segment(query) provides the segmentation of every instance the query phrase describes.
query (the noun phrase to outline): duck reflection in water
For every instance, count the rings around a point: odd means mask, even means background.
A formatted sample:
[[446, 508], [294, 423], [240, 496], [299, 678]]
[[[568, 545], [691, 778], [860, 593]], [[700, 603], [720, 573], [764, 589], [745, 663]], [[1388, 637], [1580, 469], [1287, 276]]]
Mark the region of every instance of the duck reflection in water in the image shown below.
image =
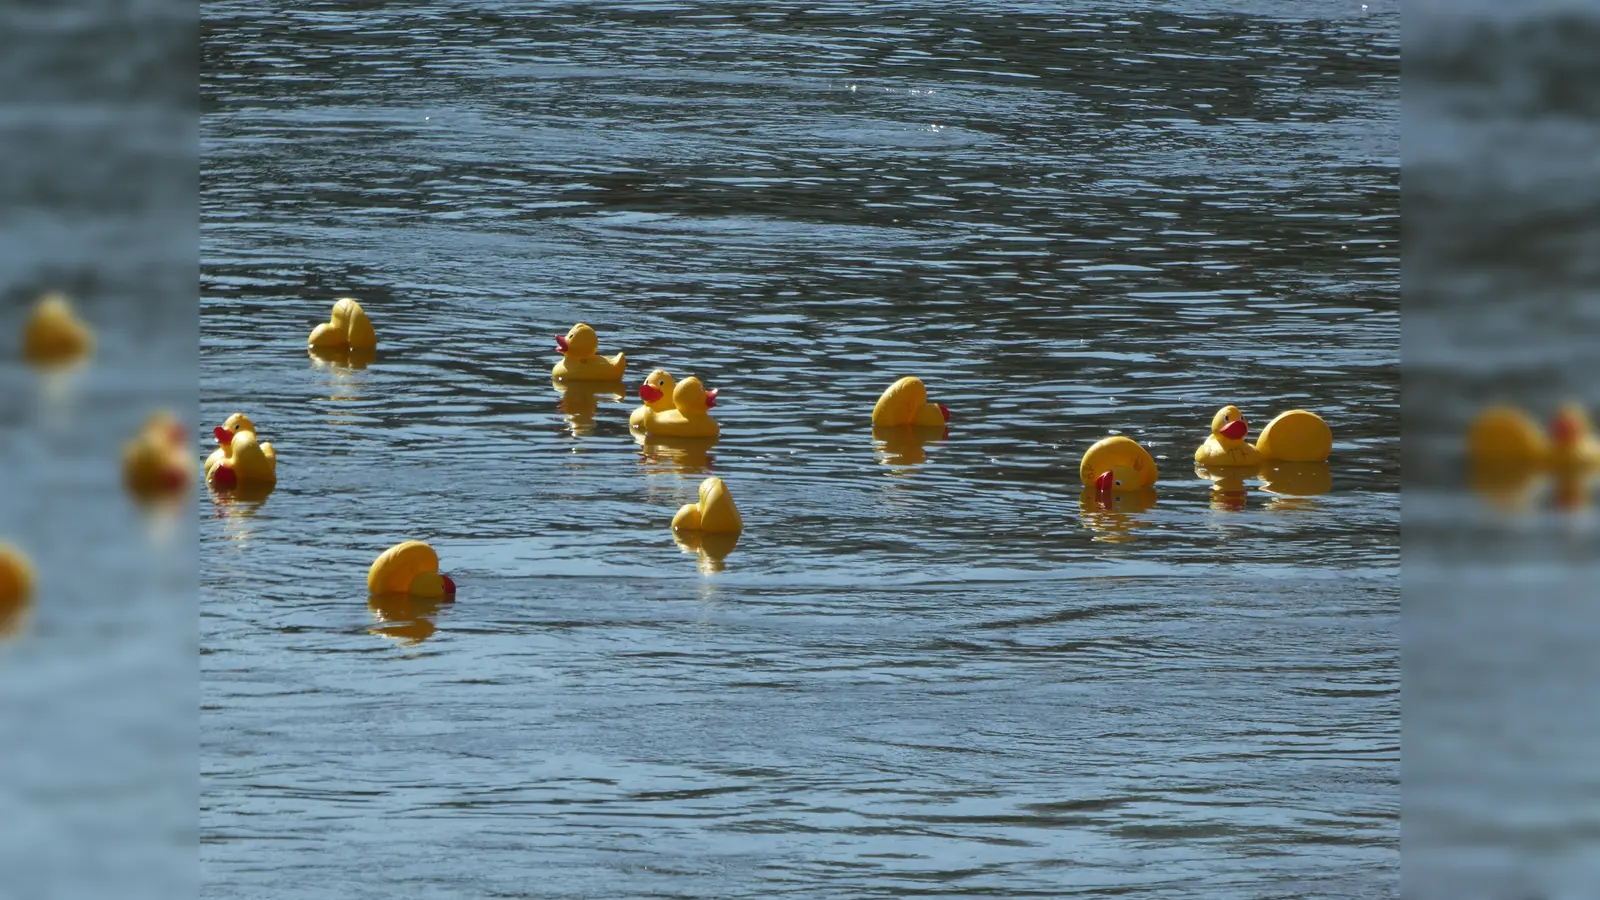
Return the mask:
[[1538, 469], [1526, 466], [1503, 466], [1491, 464], [1477, 464], [1469, 470], [1468, 486], [1492, 508], [1503, 513], [1520, 513], [1531, 510], [1547, 479]]
[[726, 533], [690, 531], [673, 531], [673, 538], [680, 550], [698, 557], [698, 568], [704, 575], [725, 571], [725, 559], [735, 548], [740, 536], [738, 532]]
[[1134, 533], [1143, 522], [1137, 515], [1148, 511], [1156, 505], [1158, 498], [1157, 491], [1149, 487], [1131, 491], [1101, 491], [1091, 485], [1083, 488], [1080, 494], [1080, 519], [1085, 527], [1098, 533], [1092, 540], [1107, 542], [1132, 542], [1135, 538]]
[[596, 415], [600, 400], [621, 401], [625, 398], [625, 387], [622, 381], [608, 382], [595, 382], [569, 381], [552, 377], [552, 387], [560, 396], [560, 408], [567, 421], [572, 436], [581, 437], [592, 435], [596, 429]]
[[911, 467], [922, 464], [926, 459], [925, 447], [929, 442], [942, 443], [948, 438], [948, 429], [942, 426], [932, 427], [910, 425], [874, 426], [871, 431], [877, 458], [881, 464], [892, 467]]
[[1568, 512], [1584, 511], [1589, 505], [1595, 473], [1578, 471], [1562, 471], [1555, 476], [1552, 483], [1551, 504], [1553, 508]]
[[442, 608], [454, 602], [449, 598], [426, 598], [407, 595], [390, 594], [381, 596], [368, 596], [369, 611], [377, 624], [368, 628], [370, 634], [397, 640], [408, 646], [414, 646], [428, 639], [438, 631], [435, 622]]
[[1257, 467], [1249, 466], [1212, 468], [1196, 467], [1195, 471], [1198, 476], [1212, 482], [1210, 505], [1213, 510], [1234, 512], [1244, 510], [1248, 505], [1249, 489], [1246, 483], [1247, 478], [1257, 474]]
[[1267, 462], [1260, 466], [1257, 474], [1262, 482], [1262, 491], [1274, 495], [1267, 505], [1268, 510], [1301, 510], [1317, 508], [1318, 502], [1315, 497], [1328, 493], [1332, 486], [1331, 470], [1326, 463]]
[[717, 438], [674, 438], [647, 435], [637, 429], [633, 429], [632, 434], [641, 448], [640, 463], [650, 473], [677, 473], [695, 475], [709, 473], [715, 458], [710, 452], [717, 442]]
[[376, 351], [372, 349], [358, 349], [335, 347], [314, 347], [308, 347], [308, 354], [316, 368], [328, 368], [355, 371], [364, 370], [376, 360]]
[[228, 488], [219, 488], [214, 485], [208, 485], [215, 508], [212, 518], [222, 519], [227, 522], [227, 539], [237, 541], [246, 540], [254, 529], [249, 522], [263, 506], [275, 488], [275, 484], [248, 483]]

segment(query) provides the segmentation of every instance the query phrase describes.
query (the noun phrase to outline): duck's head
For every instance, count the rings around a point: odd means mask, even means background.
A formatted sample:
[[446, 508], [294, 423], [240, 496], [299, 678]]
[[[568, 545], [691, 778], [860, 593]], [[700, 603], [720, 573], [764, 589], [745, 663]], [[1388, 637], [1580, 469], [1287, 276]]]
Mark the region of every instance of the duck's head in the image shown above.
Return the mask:
[[1248, 434], [1248, 426], [1241, 412], [1237, 407], [1230, 404], [1221, 408], [1215, 415], [1211, 424], [1211, 434], [1226, 446], [1232, 446], [1244, 441]]
[[1131, 468], [1123, 466], [1114, 466], [1099, 475], [1095, 480], [1096, 492], [1103, 495], [1124, 492], [1132, 492], [1144, 490], [1145, 485], [1140, 473]]
[[705, 412], [714, 406], [718, 395], [718, 389], [706, 390], [697, 377], [690, 377], [677, 384], [673, 392], [673, 404], [681, 412], [685, 414]]
[[219, 445], [225, 447], [229, 447], [238, 433], [245, 432], [254, 434], [255, 428], [251, 420], [242, 413], [235, 413], [228, 417], [222, 425], [214, 428], [213, 433]]
[[140, 434], [169, 447], [182, 447], [188, 444], [191, 436], [187, 428], [171, 411], [161, 410], [150, 414], [141, 430]]
[[558, 335], [555, 339], [559, 353], [577, 358], [582, 358], [595, 355], [598, 351], [598, 338], [593, 329], [585, 323], [576, 323], [566, 335]]
[[1579, 403], [1566, 403], [1556, 411], [1551, 420], [1549, 430], [1552, 441], [1558, 447], [1570, 448], [1576, 446], [1589, 437], [1592, 431], [1591, 421], [1585, 409]]
[[656, 369], [649, 374], [639, 388], [639, 395], [644, 404], [659, 412], [673, 409], [673, 398], [676, 386], [673, 376], [664, 370]]

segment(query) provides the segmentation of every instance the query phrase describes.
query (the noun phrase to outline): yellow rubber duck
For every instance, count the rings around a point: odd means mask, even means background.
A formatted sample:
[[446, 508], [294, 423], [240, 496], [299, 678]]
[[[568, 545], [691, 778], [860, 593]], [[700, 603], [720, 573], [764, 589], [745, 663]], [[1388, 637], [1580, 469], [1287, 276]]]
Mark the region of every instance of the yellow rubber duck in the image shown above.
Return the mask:
[[597, 335], [589, 325], [580, 322], [574, 325], [565, 336], [556, 336], [557, 351], [564, 358], [553, 367], [552, 374], [554, 378], [575, 381], [598, 381], [609, 382], [623, 380], [626, 363], [625, 353], [620, 352], [609, 358], [597, 355], [599, 344]]
[[0, 540], [0, 636], [11, 636], [21, 628], [32, 600], [34, 577], [32, 566], [26, 555], [19, 548]]
[[1080, 479], [1084, 487], [1094, 489], [1100, 493], [1137, 493], [1153, 488], [1157, 481], [1158, 473], [1155, 461], [1148, 451], [1135, 441], [1125, 436], [1115, 435], [1096, 442], [1085, 453], [1080, 463]]
[[875, 405], [872, 415], [872, 425], [878, 427], [913, 425], [924, 427], [944, 427], [950, 418], [949, 409], [940, 403], [929, 403], [924, 383], [918, 378], [909, 376], [900, 379], [885, 390]]
[[336, 353], [340, 351], [374, 351], [377, 345], [375, 332], [366, 314], [358, 302], [350, 298], [341, 298], [333, 305], [331, 321], [317, 326], [308, 337], [308, 347], [320, 351]]
[[206, 461], [205, 470], [206, 478], [213, 486], [225, 489], [240, 485], [269, 486], [275, 484], [275, 452], [271, 443], [257, 441], [255, 425], [242, 413], [235, 413], [213, 431], [219, 446]]
[[[719, 424], [709, 416], [709, 411], [715, 404], [720, 389], [705, 390], [697, 377], [690, 377], [676, 384], [672, 396], [673, 409], [658, 413], [653, 409], [643, 417], [641, 429], [650, 436], [687, 438], [717, 438], [720, 432]], [[641, 397], [647, 397], [646, 390], [641, 388]]]
[[410, 540], [393, 546], [378, 556], [369, 568], [368, 583], [369, 595], [378, 597], [400, 595], [424, 598], [455, 597], [456, 586], [450, 577], [439, 572], [439, 559], [432, 547], [425, 542]]
[[1600, 440], [1596, 439], [1590, 417], [1581, 404], [1570, 402], [1561, 406], [1552, 417], [1549, 429], [1550, 439], [1549, 453], [1551, 465], [1559, 470], [1580, 470], [1600, 465]]
[[1237, 406], [1226, 405], [1216, 413], [1211, 424], [1211, 436], [1195, 451], [1195, 462], [1202, 466], [1256, 466], [1265, 461], [1297, 462], [1302, 463], [1325, 462], [1330, 454], [1332, 441], [1331, 431], [1321, 417], [1309, 411], [1297, 409], [1284, 412], [1268, 423], [1254, 447], [1247, 442], [1248, 424]]
[[722, 479], [713, 476], [704, 480], [699, 487], [699, 502], [682, 506], [673, 518], [671, 526], [673, 531], [694, 531], [710, 534], [736, 533], [742, 531], [742, 519]]
[[1541, 466], [1550, 458], [1550, 443], [1536, 422], [1521, 410], [1508, 405], [1496, 405], [1484, 410], [1470, 426], [1467, 437], [1467, 451], [1470, 462], [1476, 467], [1492, 467]]
[[123, 472], [125, 485], [136, 494], [144, 496], [178, 492], [188, 488], [195, 470], [195, 461], [189, 442], [189, 430], [170, 412], [163, 410], [152, 414], [139, 431], [123, 448]]
[[88, 326], [78, 317], [66, 295], [59, 292], [50, 292], [39, 298], [24, 328], [22, 342], [24, 356], [30, 363], [51, 365], [75, 361], [91, 353], [94, 347], [94, 335]]
[[676, 409], [673, 400], [676, 383], [672, 376], [664, 370], [656, 369], [649, 374], [641, 385], [639, 391], [642, 405], [634, 409], [630, 415], [630, 428], [643, 428], [646, 417], [654, 413], [662, 413]]

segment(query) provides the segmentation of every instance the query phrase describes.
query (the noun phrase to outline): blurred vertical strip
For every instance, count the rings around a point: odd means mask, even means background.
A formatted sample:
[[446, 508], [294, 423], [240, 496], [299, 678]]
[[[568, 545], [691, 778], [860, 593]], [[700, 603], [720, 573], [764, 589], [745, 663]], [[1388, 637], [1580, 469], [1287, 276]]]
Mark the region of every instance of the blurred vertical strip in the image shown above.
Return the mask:
[[1432, 0], [1407, 4], [1402, 30], [1403, 550], [1403, 895], [1410, 898], [1544, 898], [1596, 896], [1600, 889], [1600, 706], [1593, 698], [1600, 676], [1600, 530], [1594, 526], [1594, 472], [1521, 461], [1487, 479], [1467, 461], [1466, 436], [1478, 415], [1495, 403], [1522, 409], [1537, 431], [1551, 437], [1550, 418], [1563, 402], [1578, 402], [1593, 415], [1600, 397], [1600, 341], [1600, 8], [1589, 2], [1485, 3]]
[[[17, 546], [31, 561], [35, 585], [24, 616], [11, 617], [0, 635], [0, 897], [180, 897], [196, 894], [198, 662], [193, 484], [155, 497], [137, 495], [123, 486], [123, 446], [158, 409], [172, 412], [196, 453], [198, 230], [198, 6], [182, 0], [22, 0], [0, 4], [0, 335], [0, 539]], [[23, 361], [20, 335], [38, 297], [62, 294], [95, 337], [93, 353], [74, 367], [45, 371]]]

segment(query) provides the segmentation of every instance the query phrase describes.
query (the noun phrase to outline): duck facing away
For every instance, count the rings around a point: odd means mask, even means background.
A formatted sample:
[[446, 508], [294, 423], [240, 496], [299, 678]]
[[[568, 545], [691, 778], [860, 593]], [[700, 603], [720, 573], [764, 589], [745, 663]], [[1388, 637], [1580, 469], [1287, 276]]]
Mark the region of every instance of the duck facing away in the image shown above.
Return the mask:
[[929, 402], [925, 385], [919, 378], [908, 376], [898, 380], [885, 390], [875, 405], [872, 415], [872, 426], [877, 427], [887, 427], [909, 425], [924, 427], [944, 427], [950, 418], [949, 409], [942, 404]]
[[312, 331], [308, 339], [308, 347], [314, 350], [359, 352], [376, 350], [377, 342], [374, 329], [360, 304], [352, 298], [341, 298], [334, 304], [330, 321], [319, 325]]
[[700, 484], [698, 502], [682, 506], [675, 515], [671, 526], [674, 531], [692, 531], [706, 533], [736, 533], [742, 530], [742, 518], [723, 481], [717, 477], [709, 477]]
[[431, 546], [423, 541], [409, 540], [392, 547], [380, 554], [370, 566], [367, 580], [369, 595], [378, 597], [400, 595], [425, 598], [454, 597], [456, 590], [454, 580], [439, 572], [439, 558]]

